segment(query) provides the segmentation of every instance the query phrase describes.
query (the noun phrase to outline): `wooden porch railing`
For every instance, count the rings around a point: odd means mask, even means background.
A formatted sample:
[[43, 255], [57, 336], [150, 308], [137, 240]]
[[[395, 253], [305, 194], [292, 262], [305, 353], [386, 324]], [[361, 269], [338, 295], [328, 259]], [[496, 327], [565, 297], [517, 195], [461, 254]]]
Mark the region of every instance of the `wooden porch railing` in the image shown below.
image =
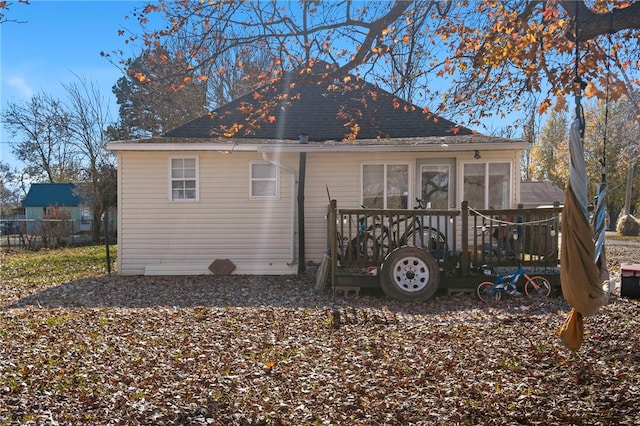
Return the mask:
[[339, 267], [343, 269], [358, 269], [380, 266], [390, 252], [401, 246], [421, 246], [435, 258], [444, 273], [455, 273], [459, 275], [468, 275], [487, 262], [497, 266], [521, 265], [540, 266], [556, 266], [558, 262], [558, 246], [560, 231], [560, 207], [476, 210], [469, 207], [466, 201], [462, 203], [461, 209], [439, 210], [425, 209], [403, 210], [375, 209], [338, 209], [336, 200], [331, 200], [329, 216], [329, 245], [332, 261], [332, 281]]

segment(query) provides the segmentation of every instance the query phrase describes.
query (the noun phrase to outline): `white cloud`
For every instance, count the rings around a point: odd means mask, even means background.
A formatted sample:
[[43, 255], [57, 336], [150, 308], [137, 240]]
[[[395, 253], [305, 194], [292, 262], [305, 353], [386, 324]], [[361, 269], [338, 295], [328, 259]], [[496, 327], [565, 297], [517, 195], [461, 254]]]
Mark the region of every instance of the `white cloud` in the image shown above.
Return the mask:
[[24, 98], [30, 98], [33, 96], [34, 92], [32, 88], [22, 77], [17, 76], [15, 77], [8, 78], [7, 85], [16, 91], [18, 96]]

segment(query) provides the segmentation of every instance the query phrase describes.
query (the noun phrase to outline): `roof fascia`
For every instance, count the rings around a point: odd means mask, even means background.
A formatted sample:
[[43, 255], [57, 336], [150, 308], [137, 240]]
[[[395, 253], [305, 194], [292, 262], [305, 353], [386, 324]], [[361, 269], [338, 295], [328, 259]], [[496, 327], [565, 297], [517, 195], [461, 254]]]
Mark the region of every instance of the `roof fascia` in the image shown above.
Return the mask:
[[107, 149], [114, 152], [125, 151], [217, 151], [222, 152], [233, 151], [258, 152], [258, 145], [254, 144], [250, 145], [243, 144], [221, 143], [164, 143], [142, 143], [120, 142], [111, 142], [107, 144]]
[[528, 142], [516, 141], [508, 142], [494, 142], [455, 144], [363, 144], [341, 143], [316, 145], [304, 144], [251, 144], [209, 143], [126, 143], [112, 142], [107, 144], [107, 149], [114, 152], [125, 151], [198, 151], [231, 152], [299, 153], [303, 152], [312, 153], [337, 153], [360, 152], [364, 151], [369, 153], [378, 152], [457, 152], [481, 150], [516, 150], [529, 148]]
[[457, 144], [418, 144], [414, 145], [408, 144], [396, 145], [392, 144], [370, 145], [359, 145], [347, 143], [331, 145], [258, 145], [258, 152], [273, 153], [289, 152], [294, 153], [304, 152], [311, 153], [317, 152], [322, 153], [359, 152], [364, 151], [368, 153], [379, 152], [451, 152], [501, 150], [516, 150], [528, 148], [529, 142], [518, 142], [514, 141], [509, 143], [479, 143]]

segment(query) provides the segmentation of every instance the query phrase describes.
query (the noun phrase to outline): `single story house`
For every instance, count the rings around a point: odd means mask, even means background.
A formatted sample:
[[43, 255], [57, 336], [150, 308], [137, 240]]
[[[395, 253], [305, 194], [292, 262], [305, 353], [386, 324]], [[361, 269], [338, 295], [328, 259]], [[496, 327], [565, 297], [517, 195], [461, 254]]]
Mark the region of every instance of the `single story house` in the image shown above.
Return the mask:
[[429, 112], [353, 75], [323, 84], [313, 79], [288, 78], [259, 88], [207, 114], [155, 138], [110, 142], [107, 147], [118, 155], [118, 258], [120, 274], [177, 275], [221, 273], [252, 274], [296, 274], [302, 262], [320, 262], [327, 250], [327, 212], [330, 197], [344, 208], [414, 208], [418, 197], [431, 209], [459, 208], [464, 199], [474, 208], [512, 208], [520, 204], [520, 156], [527, 142], [481, 135]]
[[550, 206], [556, 203], [563, 206], [565, 198], [565, 192], [555, 184], [549, 181], [522, 181], [520, 187], [520, 204], [525, 208], [532, 208], [544, 206]]
[[69, 222], [69, 231], [75, 233], [91, 231], [91, 220], [92, 222], [91, 210], [80, 196], [76, 194], [76, 186], [71, 183], [33, 183], [21, 205], [25, 211], [25, 216], [27, 227], [27, 233], [32, 234], [37, 234], [41, 232], [42, 219], [64, 220]]

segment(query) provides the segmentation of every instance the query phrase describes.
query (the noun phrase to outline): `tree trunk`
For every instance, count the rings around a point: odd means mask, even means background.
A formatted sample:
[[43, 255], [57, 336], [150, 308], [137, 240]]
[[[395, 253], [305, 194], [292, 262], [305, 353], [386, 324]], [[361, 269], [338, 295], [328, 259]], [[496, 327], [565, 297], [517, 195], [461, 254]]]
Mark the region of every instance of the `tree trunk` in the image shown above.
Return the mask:
[[629, 167], [627, 172], [626, 189], [625, 195], [624, 214], [629, 216], [631, 213], [632, 185], [634, 173], [634, 166], [632, 162]]
[[92, 240], [95, 244], [100, 242], [101, 232], [101, 212], [96, 209], [92, 212]]

